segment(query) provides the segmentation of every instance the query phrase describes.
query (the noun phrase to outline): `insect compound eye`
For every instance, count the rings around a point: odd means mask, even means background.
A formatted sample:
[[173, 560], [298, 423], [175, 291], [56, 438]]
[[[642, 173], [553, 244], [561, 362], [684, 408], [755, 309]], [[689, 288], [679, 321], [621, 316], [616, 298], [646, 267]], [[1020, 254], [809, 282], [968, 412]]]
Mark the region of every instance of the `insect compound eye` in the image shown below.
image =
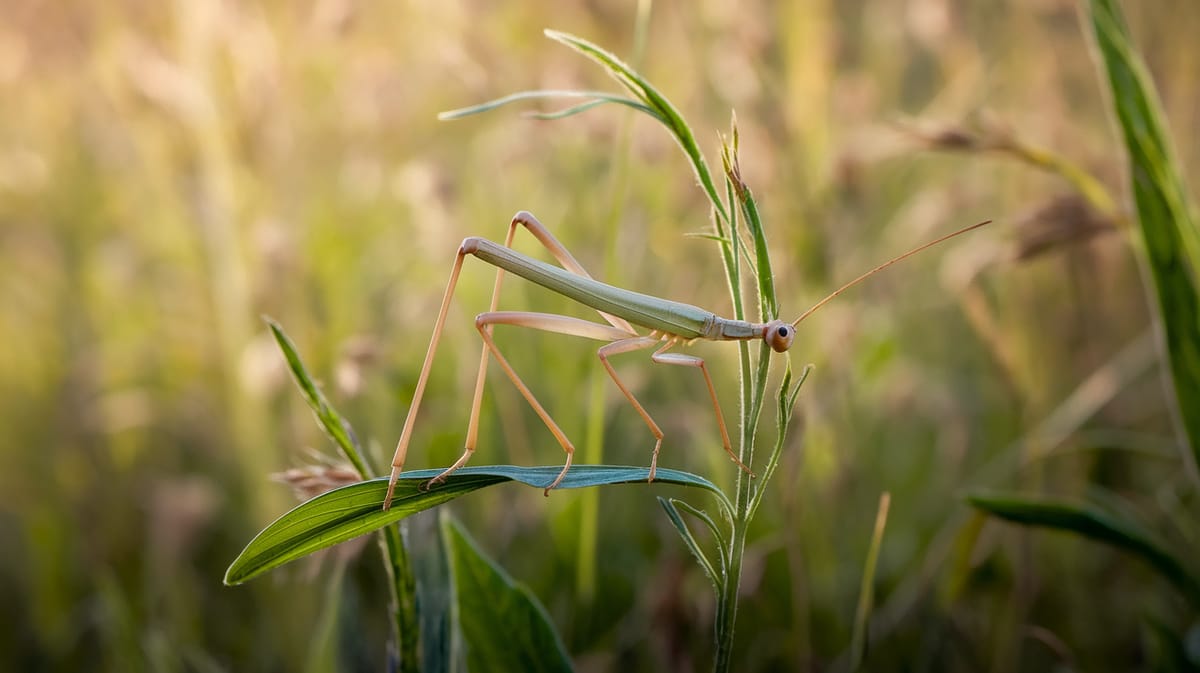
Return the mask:
[[766, 341], [771, 348], [777, 352], [785, 352], [791, 347], [794, 336], [794, 331], [791, 326], [785, 323], [771, 324], [766, 331], [765, 337]]

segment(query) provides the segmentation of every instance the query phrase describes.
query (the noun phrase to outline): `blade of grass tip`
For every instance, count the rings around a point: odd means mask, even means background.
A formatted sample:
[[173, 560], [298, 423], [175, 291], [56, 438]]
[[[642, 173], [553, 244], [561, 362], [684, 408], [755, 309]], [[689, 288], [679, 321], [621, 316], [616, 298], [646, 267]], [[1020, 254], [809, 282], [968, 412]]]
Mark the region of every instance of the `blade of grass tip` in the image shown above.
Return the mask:
[[263, 316], [285, 358], [295, 381], [307, 403], [314, 413], [320, 425], [339, 448], [358, 473], [362, 479], [370, 479], [371, 473], [350, 426], [328, 402], [308, 372], [295, 346], [279, 324], [271, 318]]
[[851, 647], [850, 671], [859, 670], [865, 658], [868, 646], [868, 623], [874, 602], [874, 584], [878, 559], [890, 506], [890, 493], [885, 491], [880, 497], [874, 530], [860, 586], [860, 595], [855, 616]]
[[672, 103], [635, 71], [610, 52], [586, 40], [570, 34], [549, 29], [544, 32], [546, 36], [567, 46], [604, 67], [612, 77], [650, 108], [656, 111], [655, 118], [670, 130], [678, 143], [688, 157], [702, 187], [722, 218], [728, 220], [728, 213], [719, 196], [710, 171], [691, 130]]
[[1090, 0], [1090, 17], [1095, 43], [1111, 89], [1111, 99], [1127, 150], [1130, 174], [1144, 252], [1155, 288], [1175, 402], [1172, 412], [1182, 430], [1180, 434], [1193, 481], [1200, 482], [1200, 339], [1196, 338], [1200, 328], [1200, 236], [1171, 147], [1171, 143], [1152, 80], [1132, 44], [1119, 6], [1112, 0]]
[[[575, 107], [588, 109], [598, 105], [608, 103], [624, 105], [659, 119], [659, 114], [653, 109], [638, 101], [606, 92], [571, 90], [531, 90], [512, 94], [476, 105], [438, 113], [437, 118], [442, 121], [454, 120], [482, 113], [513, 103], [530, 100], [561, 99], [589, 99], [589, 102]], [[581, 109], [571, 108], [573, 114], [584, 111]]]

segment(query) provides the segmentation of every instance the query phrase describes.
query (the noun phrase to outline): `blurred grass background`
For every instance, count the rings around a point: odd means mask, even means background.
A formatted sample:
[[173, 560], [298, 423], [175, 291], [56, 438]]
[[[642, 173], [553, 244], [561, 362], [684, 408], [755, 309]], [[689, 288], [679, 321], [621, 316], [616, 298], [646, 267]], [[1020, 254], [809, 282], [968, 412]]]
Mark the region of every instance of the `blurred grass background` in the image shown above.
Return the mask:
[[[628, 160], [615, 149], [625, 113], [612, 108], [549, 124], [504, 111], [451, 124], [435, 122], [436, 112], [535, 87], [615, 88], [592, 66], [541, 36], [543, 26], [574, 32], [628, 56], [633, 48], [634, 2], [501, 6], [478, 2], [401, 3], [16, 2], [0, 27], [0, 326], [0, 423], [0, 602], [0, 662], [14, 670], [377, 670], [386, 643], [386, 592], [374, 557], [333, 576], [302, 567], [235, 589], [220, 585], [224, 567], [257, 530], [291, 505], [291, 494], [267, 477], [329, 448], [289, 381], [259, 314], [279, 319], [331, 396], [385, 465], [406, 411], [456, 243], [467, 234], [499, 237], [516, 209], [531, 209], [593, 270], [613, 244], [620, 263], [605, 281], [729, 312], [713, 243], [681, 234], [708, 230], [704, 201], [670, 139], [650, 122], [634, 121]], [[765, 213], [786, 317], [875, 263], [955, 227], [991, 217], [997, 224], [894, 269], [808, 320], [790, 357], [818, 368], [801, 396], [802, 424], [760, 515], [748, 555], [738, 634], [744, 670], [825, 667], [846, 649], [877, 499], [887, 489], [893, 502], [879, 561], [870, 663], [939, 670], [1131, 669], [1154, 659], [1145, 619], [1182, 631], [1190, 618], [1169, 586], [1132, 558], [1069, 537], [982, 523], [960, 500], [965, 487], [987, 485], [1078, 496], [1097, 483], [1122, 494], [1156, 530], [1195, 543], [1194, 509], [1148, 331], [1150, 311], [1122, 225], [1128, 217], [1119, 144], [1074, 3], [1059, 0], [751, 3], [657, 3], [640, 69], [678, 104], [712, 159], [731, 107], [739, 114], [744, 174]], [[601, 491], [596, 587], [577, 586], [579, 498], [511, 487], [454, 506], [469, 531], [545, 602], [581, 669], [687, 670], [708, 666], [712, 594], [646, 488]], [[1192, 193], [1197, 193], [1200, 4], [1126, 3], [1133, 34], [1155, 78]], [[470, 318], [487, 304], [492, 271], [468, 265], [416, 432], [411, 467], [444, 466], [460, 453], [479, 346]], [[667, 433], [661, 463], [732, 483], [705, 397], [690, 376], [631, 356], [619, 366]], [[497, 332], [503, 348], [569, 434], [582, 442], [595, 344], [545, 335]], [[561, 452], [507, 382], [492, 372], [476, 463], [556, 464]], [[1118, 206], [1109, 212], [1081, 200], [1061, 177], [959, 141], [974, 132], [1045, 146], [1098, 177]], [[606, 388], [605, 462], [645, 464], [653, 441], [613, 387]], [[735, 349], [700, 343], [733, 417]], [[512, 309], [576, 311], [548, 293], [510, 281], [503, 302]]]

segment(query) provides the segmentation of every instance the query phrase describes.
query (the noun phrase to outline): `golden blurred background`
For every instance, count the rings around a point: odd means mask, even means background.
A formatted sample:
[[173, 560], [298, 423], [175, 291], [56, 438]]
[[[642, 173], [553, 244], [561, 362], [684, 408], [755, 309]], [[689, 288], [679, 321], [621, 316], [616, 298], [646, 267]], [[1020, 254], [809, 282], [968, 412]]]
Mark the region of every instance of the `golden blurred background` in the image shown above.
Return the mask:
[[[499, 238], [515, 210], [530, 209], [599, 277], [616, 284], [730, 314], [716, 246], [688, 234], [709, 230], [705, 200], [671, 138], [652, 122], [611, 106], [557, 122], [528, 120], [514, 107], [452, 123], [435, 114], [529, 88], [618, 89], [596, 67], [541, 35], [547, 26], [589, 38], [636, 64], [682, 111], [712, 161], [732, 109], [738, 113], [744, 174], [765, 214], [785, 318], [876, 263], [956, 227], [991, 218], [994, 225], [913, 259], [841, 298], [803, 325], [791, 361], [817, 366], [801, 395], [800, 420], [748, 548], [737, 640], [742, 670], [825, 670], [845, 652], [876, 503], [889, 490], [893, 503], [879, 566], [870, 664], [882, 670], [1131, 670], [1148, 660], [1142, 616], [1179, 626], [1184, 616], [1168, 585], [1135, 560], [1085, 541], [983, 522], [961, 501], [964, 488], [989, 485], [1076, 496], [1098, 483], [1125, 496], [1171, 535], [1182, 470], [1152, 342], [1146, 296], [1129, 242], [1123, 156], [1075, 3], [1064, 0], [855, 0], [655, 2], [637, 44], [637, 2], [494, 3], [468, 0], [429, 3], [9, 0], [0, 23], [0, 425], [0, 641], [0, 667], [9, 670], [379, 670], [386, 643], [386, 589], [373, 546], [342, 575], [303, 563], [240, 588], [221, 585], [223, 569], [255, 532], [294, 503], [268, 475], [334, 454], [290, 381], [260, 315], [279, 320], [329, 394], [383, 466], [402, 425], [456, 244], [468, 234]], [[513, 486], [486, 490], [452, 507], [485, 548], [544, 602], [581, 670], [694, 670], [711, 657], [712, 592], [653, 499], [670, 487], [602, 489], [595, 555], [581, 560], [582, 496]], [[1200, 174], [1199, 3], [1127, 3], [1125, 9], [1160, 93], [1193, 194]], [[418, 427], [409, 467], [447, 466], [461, 451], [479, 343], [470, 318], [487, 306], [492, 270], [468, 262]], [[706, 398], [690, 374], [629, 355], [617, 366], [668, 433], [660, 463], [732, 484]], [[498, 331], [511, 360], [571, 436], [583, 436], [595, 343]], [[491, 372], [477, 463], [560, 464], [561, 451], [505, 379]], [[646, 465], [653, 441], [611, 385], [605, 388], [605, 462]], [[734, 418], [736, 350], [702, 343], [730, 419]], [[504, 307], [586, 315], [548, 292], [509, 281]]]

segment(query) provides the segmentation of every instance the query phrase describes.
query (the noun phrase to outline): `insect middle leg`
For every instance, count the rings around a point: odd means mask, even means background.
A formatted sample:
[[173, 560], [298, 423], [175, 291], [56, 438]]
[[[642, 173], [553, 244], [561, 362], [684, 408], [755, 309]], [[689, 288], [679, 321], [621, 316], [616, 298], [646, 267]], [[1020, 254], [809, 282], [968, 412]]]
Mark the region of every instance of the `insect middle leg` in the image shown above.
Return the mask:
[[[664, 433], [643, 406], [625, 384], [621, 381], [608, 359], [612, 355], [646, 349], [662, 343], [662, 338], [655, 333], [648, 336], [640, 336], [613, 342], [600, 348], [598, 354], [600, 360], [614, 382], [641, 417], [656, 439], [647, 481], [653, 481]], [[681, 354], [664, 352], [675, 345], [677, 339], [668, 337], [665, 344], [651, 355], [651, 360], [657, 363], [679, 365], [699, 368], [702, 373], [712, 400], [716, 418], [724, 449], [734, 462], [749, 474], [754, 474], [738, 458], [732, 449], [731, 443], [711, 378], [702, 358]]]
[[[513, 325], [568, 335], [607, 341], [628, 339], [632, 334], [612, 326], [561, 315], [527, 312], [494, 311], [481, 314], [476, 318], [476, 326], [484, 342], [486, 351], [491, 353], [512, 382], [553, 435], [567, 455], [565, 464], [559, 474], [545, 489], [545, 495], [560, 484], [572, 464], [574, 449], [573, 444], [529, 389], [497, 347], [492, 334], [492, 328], [496, 325]], [[469, 427], [469, 439], [461, 456], [454, 464], [428, 482], [427, 487], [435, 485], [465, 464], [474, 452], [479, 420], [481, 398], [477, 396], [472, 405]], [[486, 366], [485, 358], [481, 365]]]

